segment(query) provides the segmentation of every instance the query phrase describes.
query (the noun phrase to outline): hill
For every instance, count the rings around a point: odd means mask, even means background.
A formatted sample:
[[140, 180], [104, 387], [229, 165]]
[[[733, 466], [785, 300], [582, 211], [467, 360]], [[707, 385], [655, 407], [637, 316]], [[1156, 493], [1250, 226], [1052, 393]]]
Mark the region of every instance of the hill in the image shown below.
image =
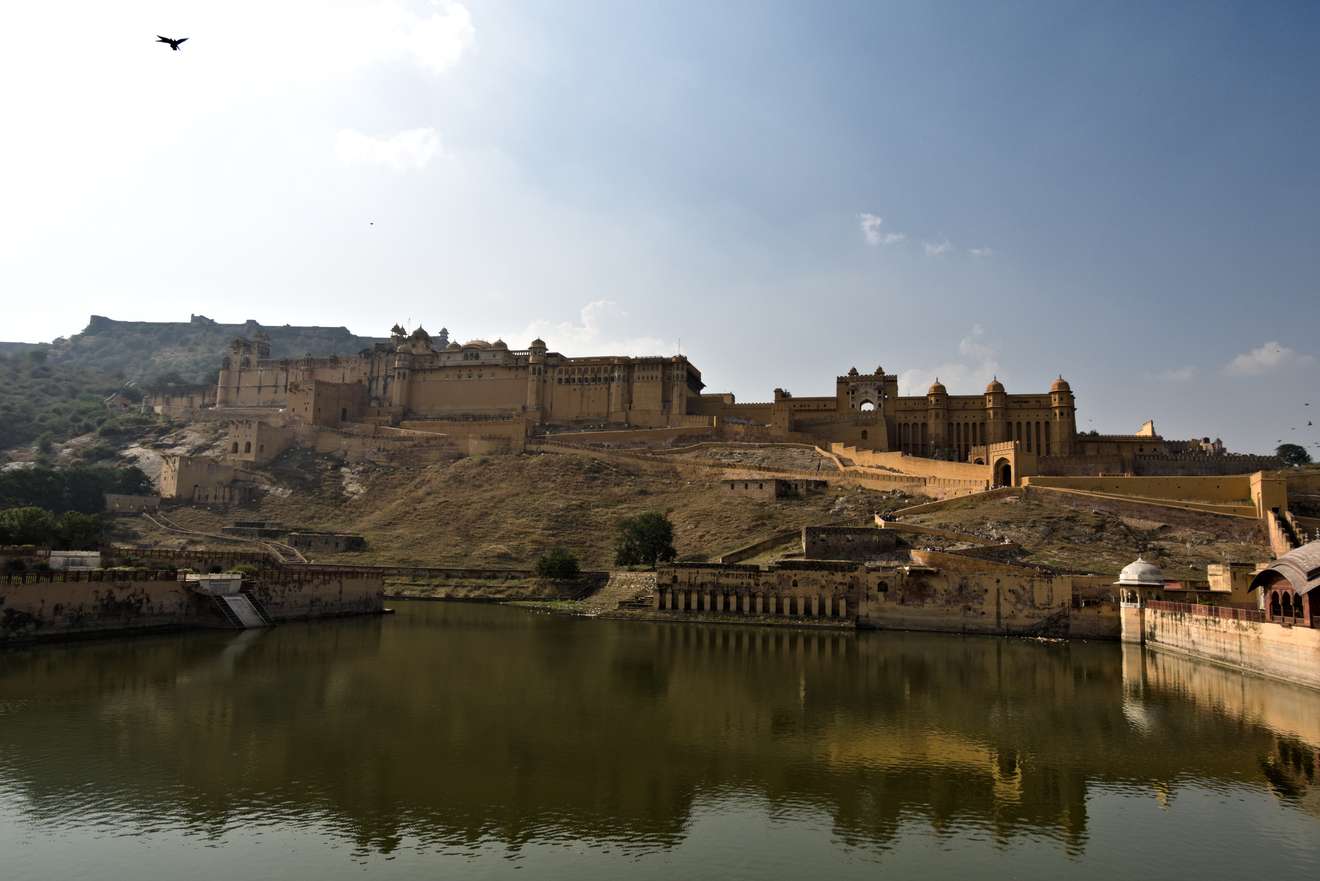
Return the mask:
[[[212, 383], [228, 344], [237, 336], [251, 336], [261, 330], [269, 336], [272, 358], [300, 357], [306, 354], [348, 356], [386, 339], [354, 335], [346, 327], [264, 326], [253, 320], [240, 324], [221, 324], [201, 315], [193, 315], [189, 322], [127, 322], [94, 315], [82, 332], [40, 347], [52, 364], [76, 367], [141, 383], [169, 376], [186, 383]], [[0, 344], [0, 347], [30, 348], [29, 344]]]
[[106, 404], [106, 398], [118, 391], [132, 396], [132, 389], [123, 389], [123, 382], [94, 370], [72, 364], [51, 362], [45, 349], [35, 349], [22, 354], [0, 355], [0, 451], [39, 442], [57, 443], [72, 437], [102, 430], [111, 433], [121, 416]]
[[[585, 568], [604, 568], [612, 564], [614, 525], [619, 518], [651, 510], [668, 512], [674, 522], [680, 559], [714, 559], [731, 550], [807, 524], [870, 524], [874, 513], [887, 513], [914, 503], [907, 495], [834, 485], [824, 494], [773, 502], [720, 491], [724, 467], [681, 457], [584, 450], [553, 452], [465, 458], [444, 462], [404, 462], [348, 466], [301, 451], [287, 454], [262, 473], [270, 486], [262, 499], [249, 508], [218, 512], [197, 508], [175, 508], [169, 516], [187, 527], [209, 532], [238, 519], [263, 519], [289, 526], [360, 533], [367, 537], [368, 551], [317, 559], [338, 562], [526, 567], [543, 551], [560, 544], [578, 553]], [[902, 520], [974, 535], [992, 544], [1012, 540], [1027, 550], [1024, 560], [1078, 573], [1112, 574], [1142, 553], [1160, 563], [1170, 577], [1204, 578], [1206, 562], [1257, 561], [1266, 553], [1256, 521], [1143, 507], [1137, 504], [1077, 500], [1060, 494], [1033, 492], [1022, 498], [959, 501]], [[706, 458], [720, 461], [735, 456], [739, 469], [784, 467], [781, 450], [758, 450], [706, 448]], [[127, 520], [122, 539], [174, 543], [180, 538]], [[794, 460], [793, 467], [811, 467], [811, 463]], [[836, 473], [822, 466], [823, 477]]]

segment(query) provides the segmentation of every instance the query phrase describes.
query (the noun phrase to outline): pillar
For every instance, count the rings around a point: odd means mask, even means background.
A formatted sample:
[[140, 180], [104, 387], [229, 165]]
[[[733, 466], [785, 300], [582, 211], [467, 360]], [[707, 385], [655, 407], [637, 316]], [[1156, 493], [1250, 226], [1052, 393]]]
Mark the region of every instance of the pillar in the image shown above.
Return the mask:
[[1125, 590], [1120, 593], [1121, 600], [1120, 605], [1121, 640], [1125, 643], [1138, 644], [1144, 643], [1144, 609], [1139, 591], [1134, 590]]
[[819, 595], [812, 595], [810, 598], [810, 615], [813, 617], [819, 617]]
[[755, 597], [754, 610], [757, 615], [763, 614], [763, 595], [758, 593]]
[[725, 605], [725, 595], [721, 592], [716, 594], [715, 599], [715, 610], [718, 612], [723, 612]]
[[838, 601], [838, 613], [839, 617], [847, 617], [847, 602], [846, 598], [840, 597]]
[[833, 617], [834, 609], [833, 599], [832, 595], [826, 595], [824, 598], [824, 608], [823, 612], [825, 618]]
[[702, 598], [703, 606], [703, 611], [707, 612], [711, 611], [712, 601], [711, 593], [708, 591], [703, 594]]
[[691, 590], [689, 597], [689, 610], [694, 612], [698, 610], [698, 594], [696, 590]]
[[749, 594], [744, 593], [741, 597], [741, 609], [744, 615], [750, 613], [751, 607], [751, 598]]

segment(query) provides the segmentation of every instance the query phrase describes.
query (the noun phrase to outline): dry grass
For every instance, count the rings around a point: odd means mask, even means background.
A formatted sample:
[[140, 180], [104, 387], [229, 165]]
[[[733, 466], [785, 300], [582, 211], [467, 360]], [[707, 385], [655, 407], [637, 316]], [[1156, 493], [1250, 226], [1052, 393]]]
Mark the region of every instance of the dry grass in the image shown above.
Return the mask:
[[870, 523], [873, 514], [913, 503], [912, 497], [853, 488], [773, 503], [719, 491], [719, 471], [668, 460], [624, 457], [577, 451], [570, 454], [546, 453], [465, 458], [451, 462], [395, 461], [387, 465], [344, 466], [327, 458], [298, 453], [282, 458], [269, 472], [275, 488], [253, 508], [217, 512], [183, 507], [169, 516], [189, 528], [212, 530], [236, 519], [264, 519], [290, 526], [361, 533], [368, 539], [368, 552], [336, 557], [336, 561], [409, 565], [530, 566], [541, 552], [560, 544], [578, 554], [585, 568], [607, 568], [613, 561], [614, 524], [622, 517], [653, 510], [667, 513], [674, 522], [679, 559], [708, 559], [778, 531], [824, 522]]
[[1250, 562], [1268, 558], [1263, 530], [1256, 521], [1146, 506], [1135, 503], [1102, 501], [1043, 492], [1030, 492], [1025, 498], [1009, 497], [953, 503], [935, 511], [903, 518], [908, 522], [973, 534], [994, 542], [1009, 539], [1031, 551], [1025, 559], [1076, 572], [1115, 574], [1140, 554], [1162, 566], [1167, 577], [1204, 579], [1206, 563], [1231, 561]]

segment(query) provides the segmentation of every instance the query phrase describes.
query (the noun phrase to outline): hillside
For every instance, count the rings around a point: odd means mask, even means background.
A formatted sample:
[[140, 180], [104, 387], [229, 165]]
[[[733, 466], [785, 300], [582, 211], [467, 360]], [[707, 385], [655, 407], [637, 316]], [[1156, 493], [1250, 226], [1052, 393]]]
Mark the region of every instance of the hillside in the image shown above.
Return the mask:
[[[578, 554], [586, 568], [605, 568], [613, 562], [614, 525], [619, 518], [651, 510], [671, 513], [680, 558], [701, 559], [716, 556], [778, 531], [815, 523], [866, 524], [875, 510], [891, 510], [915, 501], [901, 494], [849, 489], [773, 503], [717, 491], [720, 471], [655, 461], [627, 461], [614, 457], [551, 453], [463, 458], [453, 462], [345, 466], [300, 452], [284, 456], [267, 473], [273, 487], [255, 507], [223, 513], [193, 508], [178, 508], [169, 515], [179, 523], [207, 531], [238, 519], [265, 519], [308, 528], [360, 532], [368, 537], [369, 551], [340, 557], [346, 562], [524, 567], [552, 546], [564, 545]], [[156, 532], [151, 540], [171, 540], [171, 536]]]
[[[901, 494], [835, 486], [828, 493], [774, 503], [719, 491], [723, 467], [672, 457], [581, 451], [464, 458], [446, 462], [409, 462], [348, 466], [300, 451], [288, 454], [262, 473], [270, 484], [263, 498], [251, 507], [227, 511], [175, 508], [169, 515], [187, 527], [211, 532], [237, 519], [264, 519], [288, 526], [362, 533], [368, 539], [369, 551], [332, 558], [339, 562], [526, 567], [547, 548], [562, 544], [579, 554], [586, 568], [605, 568], [612, 562], [614, 523], [621, 517], [655, 509], [671, 514], [680, 559], [709, 559], [780, 532], [818, 523], [870, 524], [872, 514], [890, 512], [918, 501]], [[1027, 560], [1074, 572], [1115, 573], [1140, 553], [1159, 562], [1170, 577], [1203, 578], [1206, 562], [1261, 560], [1265, 552], [1257, 522], [1032, 492], [1028, 498], [958, 501], [934, 512], [906, 517], [904, 521], [973, 534], [992, 544], [1009, 540], [1028, 548]], [[705, 458], [722, 462], [735, 454], [739, 468], [776, 467], [781, 452], [706, 449]], [[123, 540], [177, 543], [180, 537], [123, 520]]]
[[4, 461], [3, 451], [40, 441], [57, 443], [72, 437], [105, 429], [105, 434], [111, 434], [120, 416], [107, 405], [106, 398], [122, 388], [123, 382], [96, 371], [72, 364], [52, 363], [43, 350], [33, 350], [22, 354], [0, 355], [0, 462]]
[[1139, 555], [1160, 565], [1168, 578], [1205, 579], [1205, 564], [1220, 562], [1255, 562], [1269, 557], [1260, 521], [1150, 507], [1135, 503], [1082, 498], [1040, 490], [1030, 490], [1025, 497], [957, 500], [930, 512], [904, 517], [903, 522], [975, 535], [989, 542], [1013, 541], [1030, 551], [1023, 561], [1045, 564], [1076, 572], [1115, 574]]
[[[94, 315], [82, 332], [41, 347], [48, 354], [50, 363], [84, 369], [141, 383], [172, 375], [187, 383], [213, 382], [226, 348], [234, 338], [264, 331], [270, 339], [272, 358], [299, 357], [307, 354], [348, 356], [385, 339], [357, 335], [342, 327], [264, 326], [253, 320], [242, 324], [222, 324], [197, 314], [187, 322], [125, 322]], [[0, 347], [29, 348], [26, 344], [0, 344]]]

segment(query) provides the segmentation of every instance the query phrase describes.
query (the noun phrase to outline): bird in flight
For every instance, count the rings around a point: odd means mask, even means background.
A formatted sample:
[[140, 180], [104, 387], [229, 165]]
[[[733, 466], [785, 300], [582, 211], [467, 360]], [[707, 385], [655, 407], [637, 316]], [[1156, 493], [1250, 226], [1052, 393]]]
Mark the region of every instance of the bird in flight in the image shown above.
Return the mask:
[[158, 35], [157, 37], [157, 41], [169, 45], [173, 51], [178, 51], [181, 43], [186, 41], [190, 38], [170, 38]]

